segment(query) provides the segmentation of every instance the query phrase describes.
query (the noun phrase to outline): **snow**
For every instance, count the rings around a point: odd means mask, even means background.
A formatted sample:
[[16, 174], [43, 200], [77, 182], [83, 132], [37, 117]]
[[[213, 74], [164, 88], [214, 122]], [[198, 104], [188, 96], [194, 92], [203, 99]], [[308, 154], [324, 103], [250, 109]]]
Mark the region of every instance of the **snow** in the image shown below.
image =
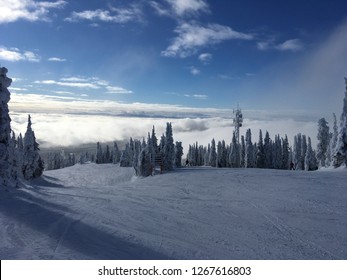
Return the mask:
[[7, 259], [347, 259], [347, 175], [346, 168], [313, 172], [257, 169], [221, 169], [206, 167], [177, 169], [169, 173], [143, 178], [135, 177], [133, 169], [111, 164], [98, 165], [91, 163], [45, 172], [43, 176], [17, 190], [0, 191], [0, 259]]

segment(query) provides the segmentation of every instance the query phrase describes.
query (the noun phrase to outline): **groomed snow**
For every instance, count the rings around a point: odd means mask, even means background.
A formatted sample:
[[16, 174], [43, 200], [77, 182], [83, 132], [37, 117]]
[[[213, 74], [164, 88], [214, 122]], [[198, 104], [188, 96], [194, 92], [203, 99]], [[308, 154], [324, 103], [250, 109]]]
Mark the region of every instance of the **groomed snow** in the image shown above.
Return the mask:
[[0, 259], [7, 259], [347, 259], [347, 169], [310, 172], [252, 169], [184, 168], [165, 174], [146, 178], [134, 178], [132, 168], [121, 168], [117, 165], [107, 164], [102, 165], [86, 164], [63, 169], [45, 172], [43, 176], [20, 190], [0, 191]]

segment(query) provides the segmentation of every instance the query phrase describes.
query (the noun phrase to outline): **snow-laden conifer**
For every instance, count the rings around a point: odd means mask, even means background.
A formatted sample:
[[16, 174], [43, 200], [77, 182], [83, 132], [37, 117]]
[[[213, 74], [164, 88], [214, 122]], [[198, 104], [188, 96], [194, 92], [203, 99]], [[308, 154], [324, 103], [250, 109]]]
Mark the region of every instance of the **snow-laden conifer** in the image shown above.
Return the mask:
[[182, 167], [182, 163], [183, 149], [182, 142], [180, 142], [176, 141], [175, 150], [175, 166], [179, 168]]
[[216, 167], [217, 163], [217, 154], [215, 141], [216, 140], [212, 139], [211, 144], [211, 149], [209, 159], [209, 165], [212, 167]]
[[246, 132], [246, 136], [245, 143], [246, 147], [245, 156], [245, 167], [248, 168], [253, 168], [254, 166], [255, 161], [254, 156], [254, 149], [251, 137], [251, 131], [249, 128]]
[[344, 100], [343, 101], [343, 110], [340, 119], [340, 124], [339, 131], [337, 139], [337, 142], [334, 154], [334, 167], [338, 167], [342, 165], [346, 165], [347, 167], [347, 78], [345, 78], [345, 83], [346, 87]]
[[257, 168], [265, 168], [265, 153], [263, 139], [262, 135], [262, 131], [260, 128], [259, 134], [259, 138], [257, 148], [256, 160], [256, 164]]
[[316, 170], [317, 168], [317, 160], [314, 152], [312, 148], [311, 142], [311, 138], [309, 136], [308, 138], [307, 149], [305, 157], [305, 170], [308, 171]]
[[10, 154], [9, 149], [9, 145], [11, 129], [10, 122], [11, 120], [9, 114], [8, 103], [10, 100], [10, 93], [7, 88], [11, 85], [12, 80], [6, 76], [8, 71], [4, 66], [0, 70], [0, 186], [12, 186], [16, 185], [15, 179], [12, 175], [13, 166], [9, 160]]
[[329, 128], [327, 124], [328, 124], [325, 118], [321, 118], [318, 122], [318, 132], [317, 137], [318, 141], [317, 148], [317, 158], [319, 162], [320, 167], [324, 167], [326, 162], [327, 152], [330, 140], [329, 133]]
[[39, 145], [36, 141], [35, 133], [32, 129], [32, 124], [30, 114], [28, 117], [28, 123], [27, 130], [24, 137], [24, 143], [23, 164], [22, 169], [23, 175], [25, 179], [29, 180], [33, 179], [42, 175], [44, 168], [44, 163], [40, 156], [39, 151]]

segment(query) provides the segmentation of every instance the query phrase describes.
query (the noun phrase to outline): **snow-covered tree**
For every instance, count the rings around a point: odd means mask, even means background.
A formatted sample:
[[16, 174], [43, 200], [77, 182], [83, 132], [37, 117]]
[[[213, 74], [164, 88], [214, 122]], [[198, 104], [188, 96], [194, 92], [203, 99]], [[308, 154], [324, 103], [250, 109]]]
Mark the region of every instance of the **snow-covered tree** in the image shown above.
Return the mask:
[[237, 142], [235, 131], [234, 131], [233, 135], [232, 140], [230, 151], [229, 159], [230, 167], [237, 168], [241, 167], [240, 166], [240, 155], [241, 157], [240, 147], [238, 143]]
[[289, 143], [287, 135], [285, 135], [285, 137], [282, 141], [282, 168], [285, 169], [289, 169], [290, 157], [290, 150]]
[[172, 124], [171, 123], [167, 123], [165, 137], [164, 151], [163, 158], [163, 170], [172, 170], [175, 159], [174, 139], [173, 138]]
[[251, 131], [249, 128], [246, 132], [246, 137], [245, 141], [246, 146], [245, 157], [245, 167], [248, 168], [253, 168], [254, 166], [255, 161], [254, 156], [254, 149], [251, 137]]
[[120, 159], [121, 153], [119, 149], [116, 141], [114, 141], [113, 145], [112, 158], [112, 162], [115, 164], [119, 163]]
[[259, 138], [257, 148], [256, 160], [256, 164], [257, 168], [265, 168], [265, 153], [263, 139], [262, 135], [262, 131], [260, 128], [259, 134]]
[[27, 130], [24, 137], [24, 143], [23, 164], [22, 169], [23, 175], [25, 179], [30, 180], [38, 177], [42, 175], [44, 168], [44, 163], [40, 156], [39, 151], [39, 145], [36, 141], [35, 133], [32, 129], [32, 124], [30, 114], [28, 117], [28, 123]]
[[273, 163], [272, 154], [272, 142], [269, 135], [268, 131], [267, 130], [265, 135], [264, 142], [264, 146], [265, 164], [265, 168], [272, 168], [272, 161]]
[[10, 100], [10, 93], [7, 88], [9, 87], [12, 81], [7, 75], [8, 70], [3, 66], [0, 70], [0, 186], [12, 186], [16, 185], [15, 179], [12, 174], [13, 167], [9, 160], [10, 154], [9, 149], [9, 145], [11, 129], [10, 122], [11, 120], [9, 114], [8, 103]]
[[311, 142], [311, 138], [309, 137], [308, 136], [307, 151], [306, 149], [305, 162], [305, 170], [308, 171], [316, 170], [317, 168], [317, 162], [315, 154], [312, 148]]
[[131, 153], [130, 152], [130, 148], [129, 143], [126, 143], [125, 148], [122, 152], [121, 154], [120, 161], [120, 166], [123, 167], [131, 167], [132, 161], [131, 156], [130, 158]]
[[209, 165], [212, 167], [216, 167], [217, 163], [217, 154], [215, 141], [216, 140], [212, 139], [211, 144], [211, 149], [209, 159]]
[[347, 78], [345, 78], [345, 83], [346, 87], [344, 100], [343, 101], [343, 110], [340, 119], [340, 124], [339, 131], [337, 139], [337, 142], [334, 154], [334, 167], [338, 167], [344, 164], [345, 165], [347, 166]]
[[293, 157], [295, 169], [298, 170], [303, 170], [301, 157], [302, 153], [301, 151], [302, 139], [301, 133], [298, 133], [294, 138], [294, 149], [293, 153], [294, 159]]
[[147, 177], [151, 175], [152, 175], [153, 169], [151, 161], [151, 156], [149, 151], [148, 146], [141, 150], [141, 151], [138, 157], [138, 162], [135, 169], [136, 171], [136, 176]]
[[327, 122], [324, 118], [321, 118], [318, 122], [318, 132], [317, 137], [318, 141], [317, 150], [317, 158], [321, 167], [324, 167], [326, 162], [327, 152], [330, 140], [328, 123]]
[[177, 142], [176, 140], [175, 151], [175, 166], [179, 168], [182, 167], [182, 161], [183, 149], [182, 142]]
[[240, 166], [241, 168], [245, 168], [246, 166], [246, 150], [245, 139], [243, 135], [241, 137], [241, 151]]
[[282, 169], [283, 163], [282, 146], [281, 140], [279, 135], [276, 135], [275, 138], [275, 140], [273, 144], [273, 164], [272, 164], [274, 169]]

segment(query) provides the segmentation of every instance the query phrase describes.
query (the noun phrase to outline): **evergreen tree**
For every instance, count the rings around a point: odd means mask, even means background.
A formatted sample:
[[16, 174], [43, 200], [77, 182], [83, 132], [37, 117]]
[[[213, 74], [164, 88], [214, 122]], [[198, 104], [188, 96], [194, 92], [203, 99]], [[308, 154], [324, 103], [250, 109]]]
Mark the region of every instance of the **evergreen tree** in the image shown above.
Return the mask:
[[346, 167], [347, 165], [347, 78], [345, 78], [345, 83], [346, 87], [344, 100], [343, 101], [343, 110], [340, 119], [340, 126], [337, 139], [337, 142], [334, 154], [334, 167], [338, 167], [344, 164]]
[[153, 169], [151, 162], [151, 156], [149, 151], [148, 146], [144, 148], [143, 148], [140, 153], [138, 157], [138, 162], [135, 169], [136, 171], [136, 176], [147, 177], [151, 175], [152, 175]]
[[165, 137], [164, 153], [163, 158], [163, 169], [166, 170], [172, 170], [175, 159], [174, 141], [173, 136], [172, 127], [171, 123], [167, 123]]
[[294, 138], [294, 152], [293, 150], [294, 160], [295, 170], [303, 170], [302, 165], [301, 154], [302, 154], [301, 150], [302, 140], [301, 134], [299, 132]]
[[241, 153], [240, 166], [241, 168], [245, 168], [246, 166], [246, 150], [245, 139], [243, 135], [241, 137]]
[[24, 145], [23, 162], [22, 171], [25, 179], [30, 180], [38, 177], [42, 175], [44, 168], [44, 163], [39, 154], [39, 145], [36, 141], [35, 133], [32, 128], [31, 118], [29, 114], [28, 119], [28, 123], [27, 130], [24, 137]]
[[245, 167], [248, 168], [253, 168], [254, 166], [254, 161], [255, 163], [254, 156], [254, 151], [251, 136], [251, 131], [249, 128], [246, 132], [246, 137], [245, 141], [246, 146], [245, 157]]
[[103, 162], [103, 153], [102, 148], [100, 142], [97, 142], [96, 158], [96, 164], [102, 164]]
[[286, 170], [287, 169], [289, 169], [290, 157], [289, 143], [287, 135], [285, 135], [285, 137], [282, 141], [282, 168]]
[[313, 151], [311, 143], [311, 139], [312, 138], [308, 137], [307, 152], [306, 150], [305, 161], [305, 170], [307, 171], [316, 170], [317, 168], [317, 162], [314, 151]]
[[182, 167], [182, 163], [183, 149], [182, 142], [177, 142], [176, 140], [175, 151], [175, 166], [179, 168]]
[[11, 85], [12, 80], [6, 76], [8, 71], [4, 66], [0, 70], [0, 186], [15, 186], [17, 183], [12, 173], [13, 167], [9, 160], [10, 156], [9, 145], [11, 129], [10, 122], [11, 120], [9, 114], [8, 103], [10, 100], [10, 93], [7, 88]]
[[239, 168], [240, 166], [240, 158], [241, 154], [239, 145], [237, 142], [235, 131], [233, 133], [232, 142], [231, 146], [229, 159], [230, 165], [231, 167], [235, 168]]
[[117, 144], [114, 140], [113, 150], [112, 153], [113, 159], [112, 157], [112, 162], [115, 164], [119, 163], [121, 154]]
[[125, 148], [122, 152], [121, 154], [120, 161], [120, 166], [123, 167], [131, 167], [132, 161], [132, 159], [130, 157], [130, 148], [129, 143], [126, 143]]
[[263, 141], [262, 135], [262, 131], [260, 128], [259, 135], [259, 139], [257, 147], [256, 162], [257, 169], [258, 168], [265, 168], [265, 153]]
[[302, 170], [305, 170], [305, 159], [307, 150], [307, 146], [306, 135], [302, 135], [301, 153], [301, 164]]
[[212, 167], [216, 167], [217, 163], [217, 156], [215, 140], [213, 139], [212, 138], [211, 147], [211, 148], [209, 160], [209, 165]]
[[272, 168], [272, 161], [273, 163], [272, 154], [272, 142], [269, 135], [268, 131], [267, 130], [265, 135], [264, 142], [264, 146], [265, 164], [265, 168]]
[[324, 167], [325, 165], [330, 137], [329, 136], [329, 129], [327, 121], [323, 118], [321, 118], [318, 122], [318, 132], [317, 137], [318, 141], [317, 150], [317, 158], [321, 167]]

